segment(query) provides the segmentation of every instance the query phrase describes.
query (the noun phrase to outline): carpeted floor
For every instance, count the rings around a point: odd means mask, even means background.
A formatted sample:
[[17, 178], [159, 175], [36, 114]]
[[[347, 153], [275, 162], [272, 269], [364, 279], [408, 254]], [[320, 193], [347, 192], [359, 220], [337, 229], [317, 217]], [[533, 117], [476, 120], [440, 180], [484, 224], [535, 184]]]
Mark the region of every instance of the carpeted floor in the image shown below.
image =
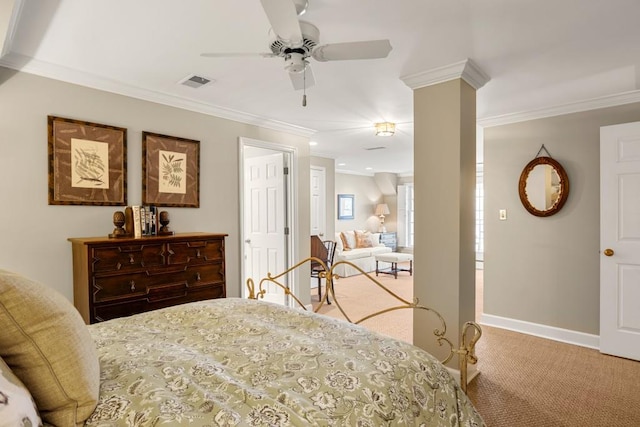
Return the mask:
[[635, 427], [640, 426], [640, 362], [604, 355], [594, 350], [496, 328], [483, 326], [483, 336], [477, 346], [479, 376], [469, 385], [468, 394], [489, 427], [559, 427], [588, 426]]
[[[387, 293], [362, 275], [342, 278], [334, 282], [334, 291], [340, 304], [350, 318], [354, 322], [369, 314], [390, 307], [390, 302], [395, 302]], [[362, 325], [374, 331], [411, 343], [413, 342], [413, 321], [412, 310], [404, 310], [395, 311], [363, 321]], [[413, 288], [413, 278], [407, 273], [399, 273], [396, 280], [392, 275], [381, 274], [377, 277], [378, 281], [402, 298], [412, 302]], [[331, 305], [324, 304], [319, 313], [338, 318], [345, 318], [334, 301]], [[314, 311], [318, 305], [318, 294], [314, 289], [311, 294], [314, 295], [313, 305]]]
[[[489, 427], [601, 427], [640, 427], [640, 362], [604, 355], [594, 350], [500, 329], [483, 326], [483, 336], [477, 347], [479, 376], [469, 385], [468, 394]], [[383, 291], [372, 291], [368, 280], [358, 276], [338, 280], [335, 290], [341, 304], [357, 316], [388, 306]], [[396, 311], [362, 324], [375, 331], [411, 342], [412, 318], [410, 311]], [[397, 279], [382, 274], [378, 279], [406, 299], [412, 299], [413, 278], [402, 272]], [[482, 275], [480, 270], [477, 279], [479, 300], [477, 305], [478, 317], [482, 309]], [[336, 305], [322, 307], [321, 312], [336, 317], [342, 317]]]

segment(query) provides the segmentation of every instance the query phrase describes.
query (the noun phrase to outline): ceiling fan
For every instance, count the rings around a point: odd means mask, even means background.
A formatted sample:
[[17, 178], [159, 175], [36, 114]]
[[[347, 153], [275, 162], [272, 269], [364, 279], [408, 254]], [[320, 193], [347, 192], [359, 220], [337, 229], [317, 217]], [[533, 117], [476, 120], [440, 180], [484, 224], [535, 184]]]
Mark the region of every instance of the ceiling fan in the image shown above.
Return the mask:
[[[316, 84], [307, 58], [312, 58], [321, 62], [340, 60], [374, 59], [387, 57], [392, 48], [389, 40], [378, 40], [338, 43], [319, 45], [319, 29], [313, 24], [298, 19], [306, 10], [309, 0], [261, 0], [262, 6], [271, 25], [269, 45], [271, 52], [267, 53], [202, 53], [203, 57], [237, 57], [244, 56], [281, 57], [285, 62], [285, 68], [288, 72], [295, 90], [305, 89]], [[303, 95], [303, 106], [306, 105], [306, 95]]]

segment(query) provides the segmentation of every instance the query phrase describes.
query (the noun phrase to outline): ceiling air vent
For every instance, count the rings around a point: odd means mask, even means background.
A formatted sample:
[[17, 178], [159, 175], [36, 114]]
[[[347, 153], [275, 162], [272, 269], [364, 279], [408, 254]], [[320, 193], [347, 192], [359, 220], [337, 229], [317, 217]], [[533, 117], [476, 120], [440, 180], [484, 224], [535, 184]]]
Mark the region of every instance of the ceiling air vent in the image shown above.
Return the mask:
[[199, 88], [214, 81], [213, 79], [208, 78], [196, 75], [189, 75], [178, 83], [193, 88]]
[[382, 146], [378, 146], [378, 147], [365, 148], [365, 150], [370, 151], [386, 149], [387, 147]]

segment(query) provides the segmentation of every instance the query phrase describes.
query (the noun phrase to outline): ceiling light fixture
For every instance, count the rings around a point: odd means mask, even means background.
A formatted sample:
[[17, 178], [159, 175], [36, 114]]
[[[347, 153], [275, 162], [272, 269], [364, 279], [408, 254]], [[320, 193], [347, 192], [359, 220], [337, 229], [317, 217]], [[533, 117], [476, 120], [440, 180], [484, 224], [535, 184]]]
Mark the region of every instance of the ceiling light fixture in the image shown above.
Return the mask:
[[378, 136], [393, 136], [395, 132], [395, 123], [387, 122], [383, 122], [379, 123], [375, 123], [375, 127], [376, 131], [375, 135]]

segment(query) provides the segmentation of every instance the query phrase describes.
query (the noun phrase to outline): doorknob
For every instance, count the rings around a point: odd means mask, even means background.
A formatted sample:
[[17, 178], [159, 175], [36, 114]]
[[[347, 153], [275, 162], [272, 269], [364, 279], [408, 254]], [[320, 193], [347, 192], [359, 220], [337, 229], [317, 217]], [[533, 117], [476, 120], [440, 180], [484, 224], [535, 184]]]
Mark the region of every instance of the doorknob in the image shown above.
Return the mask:
[[251, 239], [246, 239], [245, 242], [246, 243], [250, 244], [251, 243]]
[[608, 248], [603, 251], [604, 255], [609, 257], [613, 255], [614, 255], [614, 250]]

